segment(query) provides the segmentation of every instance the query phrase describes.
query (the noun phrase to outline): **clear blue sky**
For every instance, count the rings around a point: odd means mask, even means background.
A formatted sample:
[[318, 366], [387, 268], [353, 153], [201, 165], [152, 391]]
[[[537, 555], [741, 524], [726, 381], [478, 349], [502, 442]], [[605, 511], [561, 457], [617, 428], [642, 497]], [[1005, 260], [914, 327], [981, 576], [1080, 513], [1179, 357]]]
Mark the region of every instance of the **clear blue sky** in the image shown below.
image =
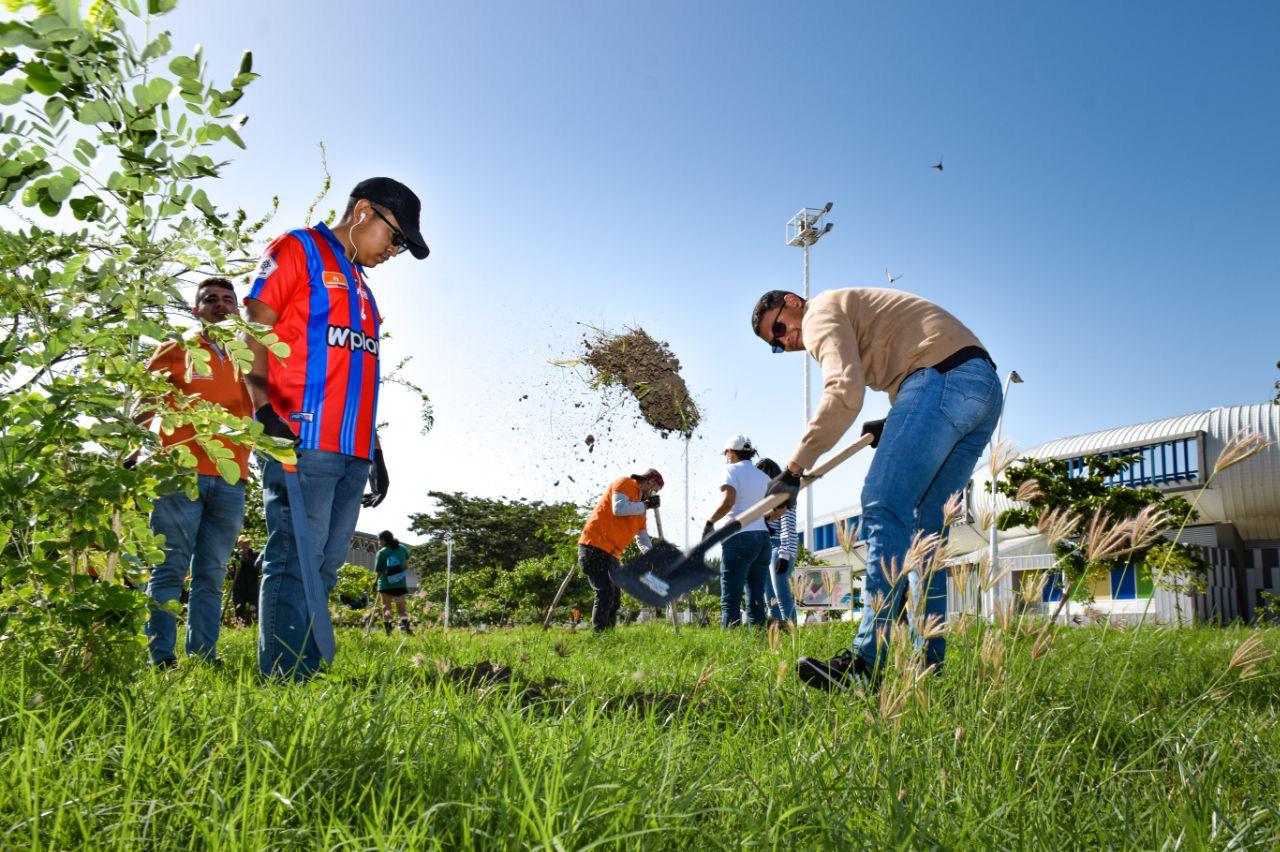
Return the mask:
[[[732, 432], [747, 431], [766, 452], [784, 460], [801, 434], [801, 355], [773, 356], [749, 332], [750, 307], [764, 289], [800, 286], [801, 252], [783, 245], [783, 224], [799, 207], [834, 201], [834, 231], [813, 250], [813, 289], [883, 285], [886, 265], [903, 278], [897, 285], [940, 302], [974, 329], [1004, 371], [1017, 368], [1027, 381], [1012, 393], [1004, 432], [1023, 447], [1064, 435], [1270, 397], [1277, 374], [1280, 246], [1280, 6], [1262, 3], [515, 3], [186, 2], [166, 21], [180, 50], [202, 41], [217, 77], [232, 74], [241, 49], [253, 48], [259, 79], [242, 103], [247, 144], [211, 195], [259, 211], [278, 193], [282, 206], [273, 231], [296, 227], [321, 178], [316, 143], [325, 141], [336, 190], [324, 206], [338, 206], [356, 180], [379, 173], [399, 177], [422, 196], [430, 260], [396, 259], [371, 277], [392, 334], [383, 358], [415, 357], [408, 372], [436, 401], [438, 426], [423, 438], [407, 395], [385, 392], [392, 491], [386, 506], [362, 516], [360, 528], [401, 530], [432, 488], [493, 495], [590, 500], [616, 475], [652, 464], [668, 472], [666, 523], [680, 539], [681, 442], [663, 441], [617, 417], [611, 433], [594, 421], [602, 406], [572, 374], [546, 362], [573, 353], [583, 322], [613, 328], [636, 323], [671, 343], [707, 416], [692, 449], [692, 511], [701, 520], [718, 485], [720, 443]], [[819, 513], [855, 502], [868, 458], [859, 460], [816, 492]], [[872, 393], [866, 416], [883, 416], [888, 400]], [[586, 433], [602, 438], [593, 454], [581, 449]]]

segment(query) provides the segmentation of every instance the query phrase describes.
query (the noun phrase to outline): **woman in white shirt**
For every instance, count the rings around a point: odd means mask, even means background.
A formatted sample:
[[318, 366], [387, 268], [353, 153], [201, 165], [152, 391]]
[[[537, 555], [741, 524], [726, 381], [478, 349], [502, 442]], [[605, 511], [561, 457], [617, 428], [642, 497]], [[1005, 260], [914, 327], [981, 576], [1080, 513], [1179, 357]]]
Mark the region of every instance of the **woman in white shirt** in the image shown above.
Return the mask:
[[[721, 584], [721, 602], [722, 628], [736, 627], [742, 620], [742, 594], [745, 583], [747, 604], [746, 622], [753, 626], [763, 626], [766, 619], [765, 604], [771, 549], [768, 531], [763, 519], [757, 519], [722, 543]], [[748, 436], [740, 434], [729, 439], [723, 451], [727, 462], [724, 481], [721, 487], [722, 499], [704, 527], [704, 538], [712, 531], [715, 522], [723, 518], [733, 519], [763, 498], [771, 480], [749, 461], [756, 453]]]

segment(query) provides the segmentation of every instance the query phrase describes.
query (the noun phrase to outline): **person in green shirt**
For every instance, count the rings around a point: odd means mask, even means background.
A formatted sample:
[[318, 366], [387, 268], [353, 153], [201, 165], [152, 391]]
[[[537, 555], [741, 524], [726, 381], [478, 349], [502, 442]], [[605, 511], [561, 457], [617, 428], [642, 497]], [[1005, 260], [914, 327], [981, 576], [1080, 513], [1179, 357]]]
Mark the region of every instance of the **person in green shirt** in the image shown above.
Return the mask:
[[407, 580], [408, 551], [390, 532], [383, 530], [378, 537], [381, 547], [377, 554], [375, 568], [377, 576], [377, 588], [384, 626], [387, 636], [392, 633], [391, 611], [393, 601], [400, 618], [401, 629], [407, 634], [412, 635], [407, 609], [406, 597], [408, 591]]

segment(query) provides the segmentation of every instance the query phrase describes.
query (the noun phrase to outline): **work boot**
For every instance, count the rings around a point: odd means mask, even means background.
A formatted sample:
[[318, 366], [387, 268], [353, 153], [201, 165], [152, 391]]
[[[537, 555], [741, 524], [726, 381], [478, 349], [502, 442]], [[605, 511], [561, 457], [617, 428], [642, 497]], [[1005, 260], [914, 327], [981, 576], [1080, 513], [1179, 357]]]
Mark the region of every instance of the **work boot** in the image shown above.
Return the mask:
[[392, 624], [391, 620], [384, 620], [384, 626], [385, 632], [387, 636], [391, 636], [393, 631]]
[[404, 633], [408, 635], [413, 635], [413, 632], [411, 628], [410, 621], [408, 618], [401, 618], [401, 628]]
[[879, 686], [880, 676], [865, 659], [846, 650], [826, 662], [807, 657], [801, 658], [797, 664], [797, 674], [806, 685], [822, 690], [845, 689], [858, 683], [874, 691]]

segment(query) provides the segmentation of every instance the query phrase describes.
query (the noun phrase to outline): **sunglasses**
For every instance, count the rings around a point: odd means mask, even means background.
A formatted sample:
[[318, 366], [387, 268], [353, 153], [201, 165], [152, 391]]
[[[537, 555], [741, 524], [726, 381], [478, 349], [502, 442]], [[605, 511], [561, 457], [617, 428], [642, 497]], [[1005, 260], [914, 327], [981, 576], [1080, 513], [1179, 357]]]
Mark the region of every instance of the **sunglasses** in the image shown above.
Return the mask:
[[409, 241], [402, 231], [390, 222], [377, 208], [370, 205], [373, 211], [388, 227], [392, 232], [392, 246], [396, 248], [398, 254], [406, 250], [409, 245]]
[[779, 320], [782, 310], [785, 309], [785, 305], [779, 308], [771, 325], [771, 332], [773, 336], [769, 342], [773, 354], [778, 354], [786, 351], [780, 339], [788, 333], [787, 325]]

